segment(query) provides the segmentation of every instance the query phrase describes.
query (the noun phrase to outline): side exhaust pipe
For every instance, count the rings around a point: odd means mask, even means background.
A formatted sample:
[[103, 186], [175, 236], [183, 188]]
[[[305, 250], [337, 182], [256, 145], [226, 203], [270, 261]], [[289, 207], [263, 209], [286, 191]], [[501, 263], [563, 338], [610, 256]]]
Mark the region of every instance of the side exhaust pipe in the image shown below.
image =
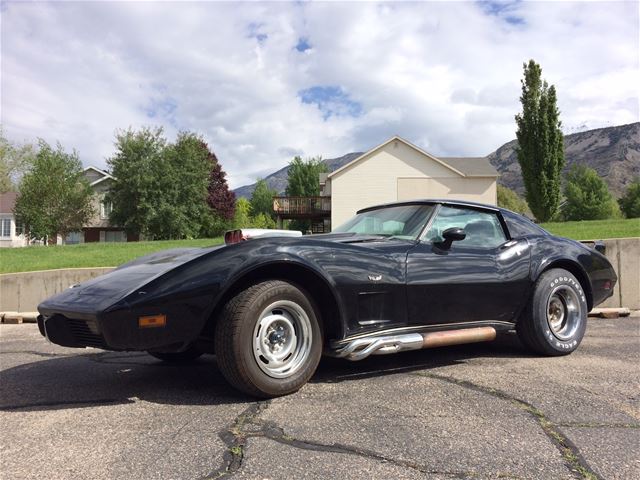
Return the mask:
[[354, 361], [361, 360], [371, 355], [391, 354], [405, 351], [454, 345], [491, 341], [496, 338], [496, 330], [492, 327], [479, 327], [475, 328], [462, 329], [428, 333], [415, 333], [364, 338], [354, 340], [335, 352], [335, 356]]

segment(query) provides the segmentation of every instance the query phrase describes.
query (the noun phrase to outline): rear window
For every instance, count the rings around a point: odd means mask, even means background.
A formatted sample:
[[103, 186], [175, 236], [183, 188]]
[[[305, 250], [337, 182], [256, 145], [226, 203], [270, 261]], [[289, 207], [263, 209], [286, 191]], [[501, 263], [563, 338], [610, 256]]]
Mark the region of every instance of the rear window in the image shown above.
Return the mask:
[[533, 236], [548, 235], [548, 232], [523, 216], [509, 212], [503, 212], [503, 217], [512, 238], [517, 238], [527, 236]]

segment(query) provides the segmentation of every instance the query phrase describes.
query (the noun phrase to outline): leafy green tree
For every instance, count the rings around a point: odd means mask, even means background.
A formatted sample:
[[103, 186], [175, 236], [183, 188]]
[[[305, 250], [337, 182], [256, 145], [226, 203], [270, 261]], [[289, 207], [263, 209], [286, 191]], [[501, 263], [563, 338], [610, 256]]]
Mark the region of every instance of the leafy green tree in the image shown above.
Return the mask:
[[518, 148], [517, 154], [525, 186], [527, 203], [537, 219], [542, 222], [548, 221], [557, 213], [560, 201], [561, 173], [565, 163], [563, 144], [563, 138], [557, 105], [556, 91], [554, 86], [549, 86], [541, 77], [542, 69], [533, 59], [524, 65], [524, 77], [522, 81], [522, 94], [520, 98], [522, 106], [522, 112], [516, 115]]
[[233, 228], [275, 228], [276, 224], [274, 220], [268, 215], [264, 213], [253, 214], [250, 201], [245, 198], [241, 197], [236, 200], [234, 221], [233, 222]]
[[144, 128], [139, 131], [128, 130], [118, 132], [116, 136], [116, 154], [107, 161], [116, 179], [108, 196], [113, 205], [110, 221], [132, 233], [155, 239], [192, 238], [200, 235], [205, 227], [214, 223], [211, 210], [207, 204], [209, 177], [211, 166], [208, 149], [203, 147], [203, 139], [192, 133], [181, 132], [174, 144], [168, 144], [164, 137], [162, 128]]
[[617, 206], [612, 197], [605, 182], [598, 175], [596, 171], [583, 165], [574, 165], [568, 174], [564, 190], [566, 198], [566, 202], [563, 208], [563, 213], [566, 220], [587, 220], [606, 219], [616, 216]]
[[[291, 196], [318, 196], [320, 192], [319, 177], [320, 173], [325, 173], [327, 168], [321, 157], [308, 158], [305, 162], [298, 155], [289, 163], [288, 174], [288, 184], [286, 190], [286, 195]], [[296, 220], [290, 220], [288, 227], [293, 230], [299, 230], [305, 232], [311, 228], [311, 222], [308, 220]]]
[[210, 217], [214, 214], [207, 204], [209, 177], [212, 166], [209, 159], [209, 152], [205, 144], [199, 136], [193, 133], [182, 132], [178, 136], [175, 143], [166, 146], [163, 153], [164, 168], [166, 175], [159, 179], [163, 184], [162, 191], [162, 196], [157, 213], [150, 223], [150, 230], [155, 238], [193, 238], [199, 236], [203, 225], [210, 221]]
[[528, 215], [531, 213], [525, 201], [514, 191], [504, 186], [498, 185], [497, 188], [497, 196], [498, 206], [521, 214]]
[[318, 196], [320, 191], [319, 178], [319, 174], [327, 171], [327, 168], [321, 157], [310, 158], [304, 161], [298, 155], [289, 163], [288, 174], [288, 184], [286, 190], [286, 195], [291, 196]]
[[164, 156], [164, 151], [166, 144], [162, 128], [144, 128], [137, 132], [131, 129], [117, 132], [115, 145], [116, 152], [107, 162], [113, 175], [117, 180], [113, 185], [109, 193], [108, 198], [112, 203], [111, 223], [122, 227], [130, 233], [153, 236], [150, 227], [153, 218], [157, 213], [159, 203], [163, 192], [166, 162]]
[[255, 228], [259, 228], [272, 229], [276, 227], [276, 223], [274, 219], [270, 216], [264, 213], [259, 213], [256, 215], [251, 217], [251, 225]]
[[36, 152], [32, 144], [17, 145], [9, 141], [4, 135], [2, 127], [0, 125], [0, 193], [5, 193], [11, 191], [17, 191], [19, 178], [25, 173], [33, 162]]
[[262, 214], [267, 216], [273, 219], [275, 215], [273, 208], [273, 197], [277, 195], [277, 191], [268, 187], [267, 182], [263, 179], [258, 179], [250, 200], [252, 214], [255, 216]]
[[27, 226], [28, 233], [31, 238], [48, 238], [49, 243], [55, 243], [58, 234], [64, 237], [68, 233], [80, 230], [95, 212], [92, 206], [92, 190], [84, 176], [82, 165], [76, 152], [66, 153], [60, 144], [54, 149], [41, 139], [31, 167], [24, 175], [20, 183], [19, 192], [14, 209], [17, 221]]
[[640, 177], [636, 177], [632, 183], [627, 188], [625, 193], [618, 201], [621, 210], [627, 218], [636, 218], [640, 217]]
[[234, 228], [247, 228], [251, 227], [251, 206], [250, 201], [243, 197], [241, 197], [236, 200], [235, 209], [234, 219], [233, 224]]

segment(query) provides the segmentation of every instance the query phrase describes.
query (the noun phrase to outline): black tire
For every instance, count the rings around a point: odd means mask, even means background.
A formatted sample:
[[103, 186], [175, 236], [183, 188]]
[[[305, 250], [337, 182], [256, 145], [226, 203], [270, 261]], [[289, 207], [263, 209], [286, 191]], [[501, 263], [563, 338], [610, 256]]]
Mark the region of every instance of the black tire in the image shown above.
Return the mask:
[[179, 364], [192, 362], [198, 358], [203, 355], [204, 352], [198, 351], [193, 345], [183, 351], [179, 352], [155, 352], [149, 351], [148, 353], [152, 356], [165, 362], [170, 363], [174, 363]]
[[284, 281], [270, 280], [252, 286], [234, 297], [225, 305], [216, 325], [215, 348], [219, 368], [226, 379], [235, 388], [256, 397], [269, 398], [293, 393], [302, 387], [313, 375], [318, 365], [322, 352], [322, 334], [319, 316], [311, 298], [300, 288]]
[[522, 343], [531, 350], [542, 355], [553, 356], [566, 355], [574, 351], [582, 341], [586, 329], [588, 309], [584, 289], [574, 275], [563, 269], [552, 269], [542, 273], [535, 285], [533, 295], [522, 314], [516, 326], [518, 335]]

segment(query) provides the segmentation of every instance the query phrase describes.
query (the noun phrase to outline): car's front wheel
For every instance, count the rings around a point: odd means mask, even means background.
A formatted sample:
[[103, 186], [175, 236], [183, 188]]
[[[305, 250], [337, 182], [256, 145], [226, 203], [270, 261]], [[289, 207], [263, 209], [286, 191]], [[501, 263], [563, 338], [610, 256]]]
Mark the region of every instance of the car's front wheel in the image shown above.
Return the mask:
[[517, 332], [520, 339], [528, 348], [540, 354], [552, 356], [569, 354], [579, 346], [585, 333], [588, 310], [585, 294], [581, 285], [574, 275], [563, 269], [550, 269], [542, 274], [536, 283], [533, 295], [517, 324]]
[[319, 317], [310, 297], [295, 285], [279, 280], [271, 280], [254, 285], [235, 296], [225, 306], [216, 326], [215, 347], [219, 368], [225, 377], [235, 388], [258, 397], [274, 397], [295, 392], [309, 380], [317, 368], [322, 352], [322, 336]]

